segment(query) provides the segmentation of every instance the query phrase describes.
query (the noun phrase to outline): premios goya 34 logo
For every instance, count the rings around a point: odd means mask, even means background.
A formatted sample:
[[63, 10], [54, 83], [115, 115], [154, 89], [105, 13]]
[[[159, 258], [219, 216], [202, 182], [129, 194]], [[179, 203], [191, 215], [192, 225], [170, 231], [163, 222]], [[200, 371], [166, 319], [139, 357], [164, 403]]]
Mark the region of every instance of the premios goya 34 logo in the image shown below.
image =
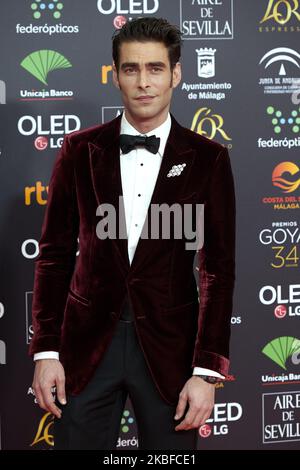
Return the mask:
[[294, 337], [285, 336], [276, 338], [269, 342], [262, 350], [263, 354], [264, 354], [270, 359], [281, 367], [282, 369], [287, 370], [287, 366], [286, 364], [288, 359], [291, 358], [293, 364], [299, 364], [298, 356], [300, 353], [300, 340]]
[[31, 3], [30, 7], [32, 11], [32, 15], [34, 19], [40, 19], [45, 13], [50, 12], [52, 17], [55, 19], [60, 19], [62, 14], [63, 4], [63, 3], [57, 0], [47, 1], [36, 0], [36, 1]]

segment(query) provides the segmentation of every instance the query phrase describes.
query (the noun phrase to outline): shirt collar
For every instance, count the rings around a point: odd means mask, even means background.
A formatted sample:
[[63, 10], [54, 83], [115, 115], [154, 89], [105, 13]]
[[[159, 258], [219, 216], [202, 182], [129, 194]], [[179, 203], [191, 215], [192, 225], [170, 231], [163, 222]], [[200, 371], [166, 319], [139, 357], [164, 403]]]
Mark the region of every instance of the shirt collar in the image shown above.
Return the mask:
[[168, 139], [171, 127], [171, 120], [170, 113], [168, 113], [167, 119], [159, 126], [146, 134], [142, 134], [129, 123], [125, 116], [125, 112], [122, 113], [120, 132], [122, 134], [138, 135], [142, 135], [149, 136], [155, 134], [155, 136], [160, 138], [160, 144], [158, 152], [162, 158], [163, 156], [167, 140]]

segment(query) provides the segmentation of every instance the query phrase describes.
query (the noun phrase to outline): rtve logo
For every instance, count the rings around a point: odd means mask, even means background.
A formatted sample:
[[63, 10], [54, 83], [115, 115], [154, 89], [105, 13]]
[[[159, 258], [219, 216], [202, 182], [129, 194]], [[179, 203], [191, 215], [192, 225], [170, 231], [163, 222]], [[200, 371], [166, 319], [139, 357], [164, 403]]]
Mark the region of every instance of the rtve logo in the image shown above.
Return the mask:
[[46, 205], [47, 203], [47, 198], [43, 197], [48, 195], [49, 187], [50, 186], [43, 186], [41, 181], [37, 181], [34, 186], [29, 186], [25, 187], [24, 192], [24, 201], [26, 206], [29, 206], [35, 203], [39, 205]]
[[112, 65], [102, 65], [101, 68], [101, 84], [107, 85], [110, 78], [112, 75]]

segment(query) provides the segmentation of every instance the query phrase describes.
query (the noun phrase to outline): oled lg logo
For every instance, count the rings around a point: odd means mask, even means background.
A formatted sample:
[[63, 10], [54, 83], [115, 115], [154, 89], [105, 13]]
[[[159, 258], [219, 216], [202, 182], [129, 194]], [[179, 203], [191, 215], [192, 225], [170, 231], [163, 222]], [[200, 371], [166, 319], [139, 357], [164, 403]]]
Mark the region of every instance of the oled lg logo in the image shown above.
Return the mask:
[[259, 299], [262, 304], [268, 306], [272, 306], [274, 315], [278, 319], [282, 319], [286, 317], [286, 316], [294, 318], [300, 316], [300, 284], [294, 284], [286, 287], [279, 285], [274, 287], [270, 285], [262, 287], [259, 292]]
[[242, 418], [243, 410], [241, 404], [236, 402], [230, 402], [228, 403], [221, 403], [215, 404], [213, 410], [211, 418], [208, 419], [204, 425], [199, 428], [199, 436], [203, 438], [207, 438], [212, 435], [216, 436], [227, 435], [229, 432], [229, 423], [237, 422]]
[[[39, 244], [37, 240], [35, 239], [27, 239], [22, 242], [21, 247], [21, 252], [22, 256], [26, 259], [30, 259], [31, 260], [37, 257], [39, 253]], [[79, 239], [77, 239], [78, 244], [78, 248], [76, 252], [76, 256], [80, 255], [79, 254]]]
[[[0, 365], [5, 365], [6, 363], [6, 343], [2, 340], [0, 340]], [[0, 319], [4, 316], [5, 310], [4, 305], [1, 301], [0, 303]]]
[[[61, 148], [63, 140], [63, 135], [79, 130], [81, 126], [81, 122], [78, 116], [74, 115], [51, 115], [49, 118], [41, 115], [35, 116], [26, 115], [19, 118], [17, 125], [19, 133], [24, 136], [31, 136], [35, 134], [38, 134], [34, 141], [34, 145], [37, 150], [43, 150], [49, 146], [49, 148]], [[60, 135], [62, 137], [56, 137]]]
[[155, 14], [159, 8], [159, 0], [97, 0], [97, 7], [99, 12], [104, 15], [109, 15], [113, 14], [116, 15], [113, 21], [114, 27], [118, 30], [127, 22], [127, 17], [123, 15], [129, 15], [128, 20], [131, 20], [133, 16], [140, 16], [145, 15], [147, 16]]

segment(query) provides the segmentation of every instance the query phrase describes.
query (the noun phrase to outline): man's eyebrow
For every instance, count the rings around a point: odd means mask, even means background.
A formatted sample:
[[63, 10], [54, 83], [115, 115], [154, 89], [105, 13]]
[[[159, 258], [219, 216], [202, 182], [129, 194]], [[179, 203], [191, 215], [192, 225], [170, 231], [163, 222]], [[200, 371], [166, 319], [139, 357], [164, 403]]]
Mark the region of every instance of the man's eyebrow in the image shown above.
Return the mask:
[[[149, 67], [158, 67], [165, 68], [166, 66], [167, 65], [163, 62], [159, 61], [153, 61], [155, 62], [150, 62], [146, 63], [146, 66]], [[132, 67], [134, 68], [139, 67], [139, 64], [135, 62], [125, 62], [121, 65], [121, 69], [124, 69], [128, 67]]]

